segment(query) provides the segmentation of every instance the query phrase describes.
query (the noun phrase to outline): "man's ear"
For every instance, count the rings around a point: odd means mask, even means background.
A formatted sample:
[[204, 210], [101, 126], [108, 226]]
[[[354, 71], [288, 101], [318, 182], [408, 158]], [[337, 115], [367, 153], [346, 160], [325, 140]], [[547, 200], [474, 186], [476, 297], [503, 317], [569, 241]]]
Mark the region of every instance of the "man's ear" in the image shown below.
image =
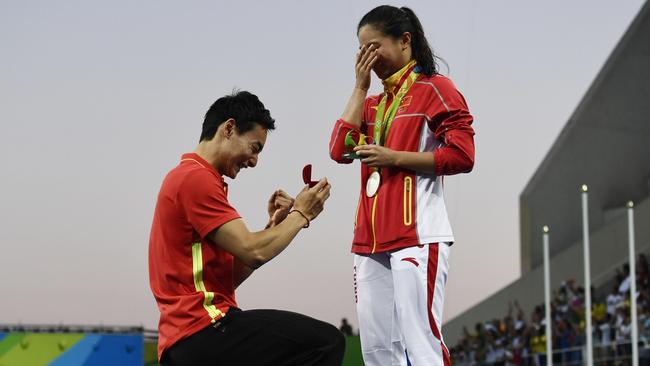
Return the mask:
[[235, 132], [236, 127], [236, 123], [234, 119], [230, 118], [223, 122], [219, 129], [221, 130], [221, 132], [226, 139], [229, 139]]

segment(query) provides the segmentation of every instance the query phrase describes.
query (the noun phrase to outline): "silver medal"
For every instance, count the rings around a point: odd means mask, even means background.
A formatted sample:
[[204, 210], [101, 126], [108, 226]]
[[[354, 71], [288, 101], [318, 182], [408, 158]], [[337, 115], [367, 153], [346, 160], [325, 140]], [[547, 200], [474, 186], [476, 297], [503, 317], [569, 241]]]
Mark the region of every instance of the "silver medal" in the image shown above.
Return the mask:
[[371, 174], [368, 178], [366, 184], [366, 193], [367, 197], [372, 197], [376, 194], [380, 184], [381, 178], [381, 177], [378, 171], [375, 171], [371, 173]]

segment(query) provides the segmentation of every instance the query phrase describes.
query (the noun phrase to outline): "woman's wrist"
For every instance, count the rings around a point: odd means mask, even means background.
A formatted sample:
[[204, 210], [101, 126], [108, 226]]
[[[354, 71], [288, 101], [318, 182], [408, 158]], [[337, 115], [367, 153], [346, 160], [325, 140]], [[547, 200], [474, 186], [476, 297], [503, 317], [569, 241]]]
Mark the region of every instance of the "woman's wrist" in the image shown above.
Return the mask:
[[392, 164], [394, 167], [401, 168], [403, 167], [403, 156], [402, 151], [398, 151], [394, 150], [392, 152]]
[[363, 94], [365, 97], [365, 93], [366, 95], [369, 89], [369, 86], [367, 86], [365, 87], [358, 84], [356, 84], [354, 88], [354, 92], [359, 92]]

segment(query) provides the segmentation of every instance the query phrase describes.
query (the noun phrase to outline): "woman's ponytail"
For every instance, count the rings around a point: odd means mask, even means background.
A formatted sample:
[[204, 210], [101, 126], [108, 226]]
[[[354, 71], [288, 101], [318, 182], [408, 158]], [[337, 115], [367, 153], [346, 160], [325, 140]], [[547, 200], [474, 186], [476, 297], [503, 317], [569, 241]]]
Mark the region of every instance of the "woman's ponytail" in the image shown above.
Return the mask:
[[411, 32], [412, 36], [412, 45], [413, 57], [422, 70], [422, 72], [428, 76], [438, 73], [437, 66], [433, 53], [424, 33], [423, 27], [414, 12], [409, 7], [403, 7], [399, 9], [406, 14], [411, 24], [413, 31]]

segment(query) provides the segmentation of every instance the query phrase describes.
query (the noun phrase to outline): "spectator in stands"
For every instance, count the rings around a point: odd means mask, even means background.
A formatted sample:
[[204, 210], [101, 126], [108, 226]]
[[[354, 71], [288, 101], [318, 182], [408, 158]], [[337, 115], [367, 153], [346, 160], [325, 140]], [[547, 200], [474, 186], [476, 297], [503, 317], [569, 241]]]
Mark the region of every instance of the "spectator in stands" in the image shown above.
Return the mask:
[[575, 279], [570, 279], [566, 281], [566, 286], [568, 295], [570, 300], [578, 296], [581, 288], [576, 285], [576, 283]]
[[353, 334], [353, 330], [350, 324], [348, 323], [347, 318], [342, 318], [340, 327], [339, 328], [340, 331], [346, 336], [352, 336]]
[[640, 254], [637, 265], [637, 281], [640, 289], [646, 289], [650, 286], [649, 271], [648, 262], [645, 254]]
[[619, 357], [627, 358], [631, 353], [631, 323], [629, 313], [625, 312], [623, 316], [623, 320], [616, 330], [617, 353]]
[[641, 307], [650, 308], [650, 290], [648, 289], [639, 287], [637, 290], [638, 295], [637, 298], [637, 304], [639, 313], [640, 313], [640, 309]]
[[611, 318], [610, 314], [605, 313], [605, 317], [597, 322], [595, 326], [596, 333], [595, 331], [594, 343], [595, 347], [594, 352], [595, 359], [602, 360], [607, 360], [612, 356], [610, 351], [612, 342], [611, 331], [611, 326], [610, 324]]
[[568, 294], [566, 282], [562, 282], [562, 283], [555, 299], [555, 301], [557, 305], [557, 310], [563, 315], [565, 315], [569, 310], [569, 296]]
[[553, 330], [555, 340], [553, 349], [563, 351], [559, 353], [558, 352], [557, 357], [554, 357], [554, 363], [560, 363], [570, 361], [568, 355], [564, 350], [571, 347], [573, 335], [572, 328], [563, 318], [557, 322], [557, 326], [554, 327]]
[[541, 365], [546, 363], [546, 341], [545, 328], [540, 327], [535, 331], [535, 335], [531, 339], [530, 347], [531, 347], [532, 356], [537, 360], [537, 364]]
[[544, 316], [543, 310], [543, 306], [536, 306], [531, 316], [531, 324], [535, 329], [536, 330], [541, 326], [541, 322]]
[[464, 338], [458, 345], [450, 350], [452, 354], [454, 363], [467, 364], [472, 364], [473, 358], [471, 350], [471, 343], [468, 338]]
[[595, 302], [592, 306], [592, 315], [594, 322], [594, 324], [603, 322], [608, 314], [607, 311], [607, 307], [605, 303], [603, 302]]
[[495, 348], [495, 335], [496, 329], [490, 326], [491, 327], [486, 327], [486, 336], [487, 342], [485, 350], [485, 358], [484, 362], [488, 364], [494, 364], [497, 360], [497, 356]]
[[623, 271], [621, 273], [621, 281], [618, 289], [619, 293], [623, 294], [629, 292], [630, 290], [630, 282], [631, 280], [629, 268], [629, 264], [625, 264], [623, 267]]
[[607, 307], [607, 313], [613, 316], [616, 314], [616, 308], [623, 300], [623, 295], [622, 297], [618, 291], [618, 289], [620, 284], [615, 282], [612, 292], [608, 295], [606, 299]]
[[645, 306], [641, 306], [641, 313], [638, 318], [639, 326], [639, 338], [644, 340], [644, 344], [645, 342], [650, 348], [650, 309]]
[[507, 351], [508, 365], [521, 365], [522, 351], [524, 347], [524, 328], [522, 323], [519, 327], [514, 326], [509, 329], [508, 346], [506, 347]]
[[520, 306], [518, 301], [516, 299], [514, 302], [515, 307], [517, 311], [516, 319], [514, 323], [514, 327], [517, 331], [525, 326], [524, 313]]

